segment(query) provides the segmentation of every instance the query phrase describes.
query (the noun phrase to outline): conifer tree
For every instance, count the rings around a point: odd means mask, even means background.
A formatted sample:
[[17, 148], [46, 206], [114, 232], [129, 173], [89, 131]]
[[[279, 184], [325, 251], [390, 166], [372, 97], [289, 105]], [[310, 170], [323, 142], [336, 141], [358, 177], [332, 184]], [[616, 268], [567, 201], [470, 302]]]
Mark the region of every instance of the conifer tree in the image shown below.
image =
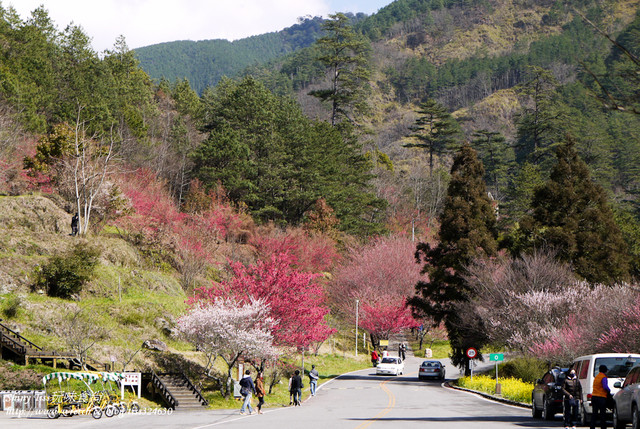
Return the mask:
[[[497, 252], [497, 233], [495, 213], [488, 195], [484, 179], [484, 169], [475, 152], [469, 145], [465, 144], [456, 155], [451, 171], [451, 179], [443, 211], [440, 217], [439, 245], [432, 247], [426, 243], [419, 243], [415, 256], [419, 263], [424, 263], [423, 272], [428, 274], [429, 281], [419, 282], [416, 286], [417, 295], [410, 301], [416, 312], [432, 317], [436, 323], [444, 322], [447, 329], [453, 351], [452, 360], [455, 365], [465, 364], [468, 369], [468, 362], [465, 357], [466, 348], [473, 346], [478, 349], [484, 345], [485, 339], [473, 334], [469, 335], [470, 331], [460, 329], [462, 319], [475, 317], [471, 315], [462, 315], [457, 313], [458, 305], [472, 299], [471, 290], [463, 278], [464, 271], [474, 258], [485, 256], [495, 256]], [[473, 332], [482, 332], [478, 328]], [[475, 320], [476, 325], [482, 321]]]
[[617, 224], [603, 188], [592, 181], [587, 165], [581, 160], [575, 148], [575, 143], [571, 138], [567, 138], [566, 142], [557, 149], [557, 163], [553, 169], [549, 180], [535, 191], [531, 205], [533, 214], [523, 217], [521, 224], [523, 233], [529, 238], [528, 242], [530, 247], [550, 246], [556, 250], [561, 260], [571, 263], [576, 273], [588, 281], [608, 284], [629, 280], [630, 260], [628, 247]]
[[319, 54], [317, 58], [327, 69], [331, 87], [312, 91], [309, 93], [323, 101], [331, 103], [331, 124], [335, 126], [344, 119], [354, 123], [356, 114], [367, 112], [367, 107], [364, 95], [366, 94], [368, 80], [371, 73], [369, 63], [370, 47], [365, 38], [354, 31], [347, 16], [341, 13], [333, 14], [322, 25], [325, 35], [316, 41]]
[[434, 99], [430, 99], [421, 105], [417, 112], [420, 116], [416, 120], [414, 126], [410, 129], [414, 132], [409, 136], [417, 139], [417, 142], [405, 144], [404, 147], [415, 147], [427, 149], [429, 156], [429, 173], [431, 178], [434, 165], [434, 155], [441, 155], [451, 150], [457, 134], [460, 132], [457, 124], [445, 107], [440, 104]]

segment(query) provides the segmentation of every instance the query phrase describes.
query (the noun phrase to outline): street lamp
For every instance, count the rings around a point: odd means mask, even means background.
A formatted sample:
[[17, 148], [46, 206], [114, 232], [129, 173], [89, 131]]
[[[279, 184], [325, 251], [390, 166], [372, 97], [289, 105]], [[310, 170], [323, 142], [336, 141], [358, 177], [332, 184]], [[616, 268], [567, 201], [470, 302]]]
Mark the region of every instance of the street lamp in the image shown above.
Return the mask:
[[358, 346], [357, 348], [358, 340], [358, 314], [359, 300], [356, 300], [356, 316], [355, 335], [355, 355], [357, 358], [358, 354]]

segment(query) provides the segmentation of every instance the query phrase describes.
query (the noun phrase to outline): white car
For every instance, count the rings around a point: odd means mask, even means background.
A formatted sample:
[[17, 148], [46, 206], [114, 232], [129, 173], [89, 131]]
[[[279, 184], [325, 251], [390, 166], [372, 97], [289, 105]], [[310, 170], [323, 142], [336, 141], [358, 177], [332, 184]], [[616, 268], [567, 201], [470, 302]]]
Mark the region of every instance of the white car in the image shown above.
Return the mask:
[[397, 357], [384, 357], [381, 361], [376, 368], [376, 375], [397, 375], [403, 374], [404, 368], [404, 364], [401, 358]]

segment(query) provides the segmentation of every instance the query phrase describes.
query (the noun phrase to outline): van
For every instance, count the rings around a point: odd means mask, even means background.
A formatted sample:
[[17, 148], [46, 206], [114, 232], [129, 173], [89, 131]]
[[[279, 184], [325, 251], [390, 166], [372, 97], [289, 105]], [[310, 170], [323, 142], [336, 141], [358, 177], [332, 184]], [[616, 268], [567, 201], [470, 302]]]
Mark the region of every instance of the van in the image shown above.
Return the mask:
[[603, 353], [577, 357], [569, 368], [575, 370], [582, 387], [583, 395], [583, 405], [580, 409], [580, 422], [584, 427], [590, 423], [592, 412], [591, 399], [593, 387], [593, 381], [595, 377], [599, 372], [599, 365], [605, 365], [608, 369], [607, 376], [612, 395], [616, 393], [619, 389], [613, 385], [618, 382], [623, 383], [626, 376], [633, 367], [640, 364], [640, 354]]

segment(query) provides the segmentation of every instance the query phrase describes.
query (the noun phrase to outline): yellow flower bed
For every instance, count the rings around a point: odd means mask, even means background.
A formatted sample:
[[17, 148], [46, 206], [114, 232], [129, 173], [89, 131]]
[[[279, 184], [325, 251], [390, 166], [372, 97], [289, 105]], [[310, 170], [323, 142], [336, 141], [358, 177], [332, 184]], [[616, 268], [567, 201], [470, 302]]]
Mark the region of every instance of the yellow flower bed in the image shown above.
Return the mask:
[[[522, 380], [513, 378], [500, 378], [499, 381], [502, 387], [502, 397], [518, 402], [531, 403], [531, 394], [534, 387], [532, 383], [523, 382]], [[495, 394], [496, 383], [495, 378], [484, 375], [475, 375], [472, 381], [470, 377], [463, 377], [458, 380], [458, 386], [491, 394]]]

